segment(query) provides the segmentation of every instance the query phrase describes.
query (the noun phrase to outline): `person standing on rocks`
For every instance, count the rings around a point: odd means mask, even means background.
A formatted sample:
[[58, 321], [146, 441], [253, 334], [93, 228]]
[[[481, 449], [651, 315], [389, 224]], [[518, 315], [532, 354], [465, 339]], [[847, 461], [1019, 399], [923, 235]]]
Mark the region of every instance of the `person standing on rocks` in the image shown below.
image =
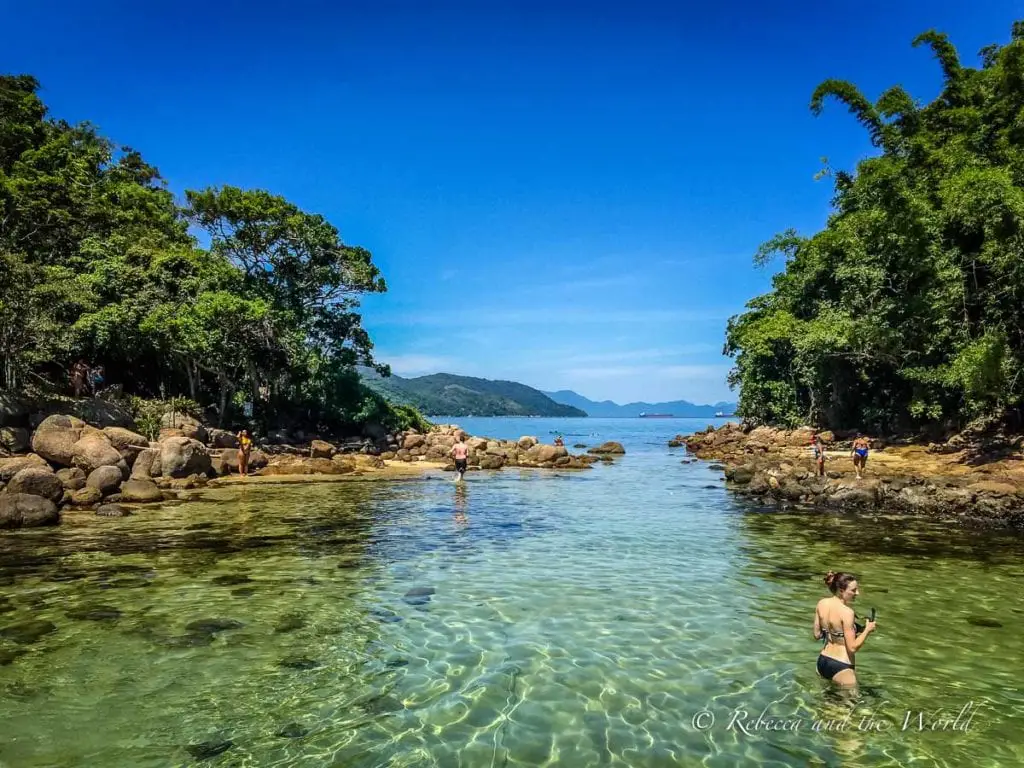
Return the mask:
[[242, 476], [247, 476], [248, 472], [248, 465], [252, 447], [252, 439], [248, 430], [243, 429], [237, 436], [239, 443], [238, 457], [239, 473]]
[[454, 458], [456, 472], [458, 473], [457, 482], [463, 482], [464, 475], [467, 470], [468, 458], [468, 447], [463, 438], [458, 438], [451, 450], [451, 454]]
[[858, 479], [862, 479], [862, 473], [865, 472], [869, 449], [869, 440], [861, 434], [853, 442], [851, 454], [854, 463], [856, 474]]
[[815, 434], [812, 443], [812, 448], [816, 462], [817, 476], [822, 477], [825, 475], [825, 448], [820, 435]]

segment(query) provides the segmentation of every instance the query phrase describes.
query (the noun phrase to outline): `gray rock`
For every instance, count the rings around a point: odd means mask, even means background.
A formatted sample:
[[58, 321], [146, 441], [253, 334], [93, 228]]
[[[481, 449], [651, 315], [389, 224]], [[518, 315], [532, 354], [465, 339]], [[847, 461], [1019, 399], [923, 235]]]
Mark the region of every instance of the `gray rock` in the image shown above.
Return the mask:
[[151, 503], [163, 501], [163, 493], [151, 479], [130, 479], [122, 484], [121, 489], [121, 501], [128, 503]]
[[98, 489], [105, 496], [115, 492], [120, 486], [123, 479], [121, 470], [115, 466], [102, 466], [89, 473], [85, 486]]
[[101, 467], [110, 466], [117, 466], [122, 474], [122, 479], [127, 478], [130, 472], [127, 462], [123, 458], [104, 433], [89, 427], [72, 446], [73, 455], [72, 464], [89, 473]]
[[33, 495], [12, 493], [8, 490], [0, 495], [0, 529], [7, 528], [33, 527], [58, 524], [59, 520], [59, 513], [56, 504], [49, 499]]
[[8, 483], [13, 477], [13, 476], [23, 469], [31, 467], [46, 469], [52, 469], [46, 460], [33, 452], [24, 456], [13, 457], [9, 458], [0, 458], [0, 482]]
[[161, 472], [164, 477], [180, 478], [195, 474], [208, 474], [211, 470], [211, 464], [210, 457], [205, 446], [196, 440], [185, 437], [168, 437], [161, 444]]
[[62, 466], [71, 466], [75, 455], [74, 446], [82, 435], [84, 430], [89, 429], [98, 432], [76, 417], [64, 415], [52, 415], [45, 418], [36, 429], [32, 437], [32, 447], [33, 451], [52, 463]]
[[56, 504], [60, 502], [64, 493], [64, 487], [60, 479], [48, 468], [29, 467], [18, 472], [7, 484], [7, 493], [28, 494], [48, 499]]
[[139, 453], [149, 447], [149, 440], [139, 433], [120, 427], [105, 427], [102, 431], [109, 441], [129, 466], [133, 464]]
[[57, 471], [56, 475], [61, 481], [65, 490], [71, 491], [75, 491], [85, 487], [87, 476], [85, 472], [79, 468], [64, 468]]
[[132, 466], [131, 478], [146, 479], [161, 476], [161, 450], [159, 447], [155, 448], [150, 447], [139, 452]]

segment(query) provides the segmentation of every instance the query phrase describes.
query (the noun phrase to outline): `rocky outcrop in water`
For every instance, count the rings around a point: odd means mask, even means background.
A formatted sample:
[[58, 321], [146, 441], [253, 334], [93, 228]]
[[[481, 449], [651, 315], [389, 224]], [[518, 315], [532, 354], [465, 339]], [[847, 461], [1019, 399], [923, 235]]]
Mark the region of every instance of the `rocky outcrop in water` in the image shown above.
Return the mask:
[[963, 451], [936, 450], [936, 446], [873, 440], [864, 477], [857, 479], [850, 455], [850, 442], [828, 432], [819, 433], [826, 447], [825, 475], [819, 477], [810, 444], [815, 432], [811, 427], [789, 430], [768, 427], [746, 428], [734, 423], [688, 435], [677, 435], [669, 444], [674, 447], [683, 446], [698, 458], [722, 461], [727, 488], [765, 503], [781, 506], [807, 506], [842, 510], [887, 511], [1024, 527], [1024, 455], [1005, 453], [990, 461], [978, 463]]

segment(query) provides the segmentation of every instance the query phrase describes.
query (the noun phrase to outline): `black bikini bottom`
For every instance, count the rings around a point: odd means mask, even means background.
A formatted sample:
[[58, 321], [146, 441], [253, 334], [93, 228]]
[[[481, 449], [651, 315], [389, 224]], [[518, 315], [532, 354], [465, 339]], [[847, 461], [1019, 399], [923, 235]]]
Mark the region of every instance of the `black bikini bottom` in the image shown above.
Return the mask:
[[820, 676], [830, 681], [837, 673], [847, 669], [854, 669], [855, 665], [843, 662], [820, 654], [817, 660], [817, 670]]

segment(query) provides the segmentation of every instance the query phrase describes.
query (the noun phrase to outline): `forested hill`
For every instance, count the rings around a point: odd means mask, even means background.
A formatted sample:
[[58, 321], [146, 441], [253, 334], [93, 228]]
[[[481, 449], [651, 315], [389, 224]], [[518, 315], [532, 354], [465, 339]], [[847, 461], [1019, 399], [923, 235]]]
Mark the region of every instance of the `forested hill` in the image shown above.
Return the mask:
[[73, 125], [49, 115], [34, 77], [0, 75], [0, 392], [70, 394], [71, 366], [102, 369], [106, 392], [154, 402], [183, 398], [221, 425], [304, 426], [327, 432], [357, 431], [366, 423], [412, 424], [416, 415], [391, 408], [377, 395], [360, 386], [355, 364], [374, 365], [371, 340], [357, 311], [361, 294], [385, 292], [386, 285], [367, 249], [345, 243], [333, 223], [267, 191], [222, 187], [187, 190], [177, 199], [157, 170], [138, 153], [103, 136], [90, 124]]
[[1020, 422], [1024, 356], [1024, 21], [1014, 23], [1010, 43], [982, 48], [979, 67], [967, 67], [945, 35], [932, 31], [919, 35], [913, 45], [931, 48], [944, 84], [937, 99], [923, 106], [897, 85], [871, 101], [851, 83], [826, 79], [811, 96], [811, 111], [818, 114], [829, 98], [839, 102], [866, 130], [879, 153], [859, 163], [855, 172], [823, 169], [834, 181], [833, 211], [824, 230], [808, 237], [787, 230], [761, 247], [754, 261], [763, 266], [775, 253], [785, 257], [784, 270], [774, 277], [771, 291], [752, 300], [728, 325], [726, 351], [736, 358], [729, 382], [740, 389], [739, 414], [754, 421], [783, 424], [814, 423], [830, 427], [893, 431], [928, 427], [957, 428], [978, 418]]
[[556, 403], [540, 391], [519, 383], [508, 381], [497, 381], [442, 373], [412, 378], [403, 378], [398, 376], [382, 377], [371, 369], [362, 368], [360, 373], [364, 383], [393, 402], [412, 405], [425, 414], [449, 416], [518, 416], [585, 417], [586, 413], [576, 408]]
[[593, 401], [571, 390], [561, 390], [554, 392], [544, 392], [556, 402], [573, 406], [582, 409], [591, 417], [636, 418], [642, 413], [653, 414], [670, 414], [676, 417], [713, 417], [716, 413], [733, 414], [737, 404], [729, 402], [719, 402], [712, 405], [695, 404], [685, 400], [652, 403], [640, 401], [620, 405], [610, 400]]

